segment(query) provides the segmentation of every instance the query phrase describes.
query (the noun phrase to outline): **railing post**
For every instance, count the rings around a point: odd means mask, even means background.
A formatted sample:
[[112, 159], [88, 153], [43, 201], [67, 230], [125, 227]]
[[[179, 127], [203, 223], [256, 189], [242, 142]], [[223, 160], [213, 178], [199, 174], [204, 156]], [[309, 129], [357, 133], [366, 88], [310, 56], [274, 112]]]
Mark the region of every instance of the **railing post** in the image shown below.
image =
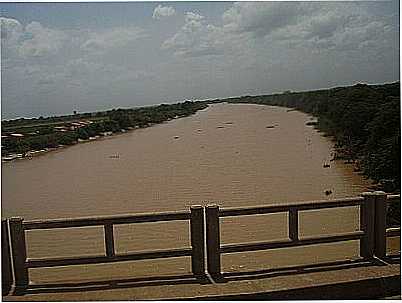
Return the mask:
[[386, 226], [387, 204], [387, 196], [385, 192], [381, 191], [377, 191], [373, 193], [377, 196], [375, 196], [375, 253], [376, 257], [380, 258], [384, 258], [386, 255]]
[[9, 232], [8, 223], [6, 219], [2, 220], [1, 230], [2, 234], [1, 237], [2, 267], [2, 295], [5, 296], [10, 292], [13, 280], [12, 275], [11, 260], [10, 251]]
[[366, 233], [360, 240], [360, 256], [364, 258], [372, 258], [374, 254], [374, 249], [375, 239], [374, 235], [375, 229], [374, 230], [375, 224], [375, 194], [371, 192], [365, 192], [361, 194], [363, 196], [364, 200], [360, 207], [360, 229]]
[[289, 211], [289, 223], [288, 221], [289, 229], [289, 238], [293, 241], [298, 241], [298, 230], [299, 226], [298, 221], [298, 210], [295, 208], [291, 208]]
[[112, 257], [115, 255], [114, 246], [114, 241], [113, 224], [109, 223], [108, 223], [104, 225], [105, 247], [106, 251], [106, 256], [108, 257]]
[[192, 269], [193, 274], [198, 277], [201, 277], [205, 275], [205, 261], [204, 238], [204, 211], [202, 206], [191, 206], [190, 211], [191, 211], [190, 224], [192, 255], [191, 259]]
[[25, 232], [23, 226], [23, 218], [18, 217], [14, 217], [9, 219], [9, 224], [11, 240], [12, 253], [13, 265], [14, 269], [15, 287], [14, 293], [16, 294], [23, 293], [27, 289], [29, 282], [28, 274], [28, 270], [25, 264], [26, 260], [26, 251]]
[[219, 214], [219, 207], [216, 205], [210, 205], [206, 207], [206, 230], [207, 252], [207, 263], [208, 273], [213, 277], [219, 277], [221, 273], [220, 250], [220, 237]]

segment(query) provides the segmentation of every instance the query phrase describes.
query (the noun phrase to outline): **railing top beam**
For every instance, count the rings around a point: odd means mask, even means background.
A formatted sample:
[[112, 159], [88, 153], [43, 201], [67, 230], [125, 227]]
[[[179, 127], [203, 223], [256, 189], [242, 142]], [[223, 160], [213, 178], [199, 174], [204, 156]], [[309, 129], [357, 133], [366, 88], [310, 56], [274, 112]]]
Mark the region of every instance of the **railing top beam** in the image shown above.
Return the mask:
[[179, 211], [177, 212], [145, 213], [141, 214], [117, 216], [95, 217], [72, 218], [59, 219], [37, 220], [24, 221], [23, 224], [25, 230], [40, 229], [67, 228], [78, 227], [101, 226], [107, 224], [115, 224], [113, 225], [122, 224], [138, 223], [182, 220], [186, 220], [190, 219], [190, 211]]
[[389, 237], [394, 237], [399, 236], [400, 238], [401, 232], [401, 228], [399, 227], [393, 227], [391, 228], [387, 228], [386, 231], [386, 236]]
[[401, 199], [400, 194], [396, 194], [398, 195], [387, 195], [387, 201], [394, 201], [399, 200]]
[[[190, 211], [182, 211], [180, 212], [146, 213], [140, 214], [117, 216], [89, 217], [77, 218], [50, 219], [46, 220], [35, 220], [23, 221], [24, 230], [39, 229], [64, 228], [76, 227], [97, 226], [108, 224], [125, 224], [151, 222], [179, 220], [186, 220], [190, 218]], [[355, 206], [359, 205], [364, 202], [364, 197], [354, 197], [352, 198], [346, 198], [330, 200], [322, 200], [306, 202], [299, 202], [283, 205], [274, 205], [250, 207], [238, 208], [225, 208], [219, 210], [219, 217], [232, 216], [287, 212], [291, 209], [295, 209], [299, 211], [329, 208]], [[387, 201], [392, 201], [400, 199], [400, 194], [396, 195], [387, 195]], [[18, 218], [12, 218], [9, 220], [15, 220]]]
[[323, 200], [307, 202], [300, 202], [282, 205], [272, 205], [256, 207], [230, 208], [220, 209], [219, 213], [220, 217], [231, 216], [250, 215], [282, 212], [286, 212], [291, 209], [295, 209], [300, 211], [307, 210], [311, 210], [327, 208], [343, 207], [347, 207], [361, 205], [365, 199], [362, 197], [355, 197], [353, 198], [346, 198], [330, 200]]

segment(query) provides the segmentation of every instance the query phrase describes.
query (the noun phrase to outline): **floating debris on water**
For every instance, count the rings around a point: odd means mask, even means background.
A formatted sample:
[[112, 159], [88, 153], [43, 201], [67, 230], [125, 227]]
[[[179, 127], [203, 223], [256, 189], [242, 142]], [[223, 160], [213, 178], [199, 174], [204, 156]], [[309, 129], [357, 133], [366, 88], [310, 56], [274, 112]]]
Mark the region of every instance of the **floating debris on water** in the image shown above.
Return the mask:
[[174, 140], [175, 139], [181, 138], [178, 136], [174, 136]]
[[327, 196], [332, 194], [332, 190], [326, 190], [325, 192], [325, 196], [326, 194]]
[[225, 124], [226, 124], [230, 125], [234, 123], [232, 122], [225, 122]]
[[275, 128], [275, 125], [269, 125], [265, 127], [270, 129], [272, 128]]
[[120, 158], [119, 157], [119, 154], [114, 154], [116, 155], [110, 155], [109, 158], [116, 159]]
[[224, 126], [217, 126], [218, 129], [224, 128]]

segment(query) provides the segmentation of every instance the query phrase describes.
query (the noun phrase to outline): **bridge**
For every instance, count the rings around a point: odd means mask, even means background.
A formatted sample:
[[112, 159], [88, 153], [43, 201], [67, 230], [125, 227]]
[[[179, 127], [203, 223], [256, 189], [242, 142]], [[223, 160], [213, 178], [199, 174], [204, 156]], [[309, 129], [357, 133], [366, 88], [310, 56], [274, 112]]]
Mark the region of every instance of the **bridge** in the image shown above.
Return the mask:
[[[387, 238], [400, 237], [400, 227], [387, 228], [386, 223], [387, 204], [392, 203], [400, 203], [400, 195], [388, 195], [383, 192], [367, 192], [358, 197], [319, 201], [237, 208], [221, 208], [217, 205], [193, 206], [187, 211], [168, 212], [115, 216], [25, 221], [22, 217], [15, 217], [2, 220], [2, 287], [3, 299], [12, 301], [19, 300], [65, 300], [122, 300], [145, 299], [204, 299], [213, 300], [236, 299], [250, 300], [257, 299], [348, 299], [379, 298], [400, 294], [400, 255], [387, 255]], [[152, 277], [130, 277], [126, 279], [101, 281], [95, 279], [87, 282], [61, 282], [38, 284], [30, 281], [29, 269], [134, 261], [156, 259], [176, 258], [188, 256], [191, 260], [191, 272], [187, 275], [176, 275]], [[359, 242], [359, 258], [299, 266], [291, 266], [274, 269], [266, 269], [261, 263], [261, 270], [232, 273], [223, 272], [221, 266], [221, 256], [227, 254], [325, 244], [355, 240]], [[70, 229], [88, 226], [103, 226], [105, 251], [103, 255], [68, 257], [64, 258], [28, 258], [25, 233], [30, 230]], [[114, 245], [114, 227], [121, 224], [135, 224], [167, 221], [188, 221], [190, 228], [190, 246], [164, 250], [155, 250], [121, 254], [116, 253]], [[221, 217], [251, 216], [272, 213], [287, 213], [288, 223], [288, 239], [277, 241], [243, 243], [222, 245], [220, 239]], [[300, 237], [299, 232], [299, 215], [304, 211], [344, 207], [358, 207], [360, 230], [347, 233], [308, 237]]]

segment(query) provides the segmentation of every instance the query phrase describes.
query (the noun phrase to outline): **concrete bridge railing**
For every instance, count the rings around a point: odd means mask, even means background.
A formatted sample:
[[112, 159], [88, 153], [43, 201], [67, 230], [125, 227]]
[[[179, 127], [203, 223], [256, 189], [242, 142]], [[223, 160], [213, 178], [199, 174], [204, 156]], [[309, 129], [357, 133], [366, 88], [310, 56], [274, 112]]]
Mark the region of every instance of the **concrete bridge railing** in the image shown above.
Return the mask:
[[[70, 219], [40, 220], [25, 221], [19, 217], [15, 217], [2, 221], [3, 235], [10, 233], [10, 240], [3, 238], [2, 246], [3, 252], [2, 258], [3, 272], [3, 295], [8, 293], [11, 289], [12, 279], [11, 271], [9, 272], [3, 270], [13, 267], [14, 285], [14, 294], [22, 294], [29, 286], [29, 268], [50, 267], [106, 263], [138, 260], [167, 258], [187, 256], [191, 257], [192, 272], [196, 277], [205, 275], [204, 260], [204, 212], [202, 206], [192, 206], [189, 211], [156, 213], [119, 216], [97, 217]], [[45, 258], [35, 259], [27, 258], [26, 247], [25, 231], [30, 230], [87, 227], [90, 226], [103, 226], [104, 230], [104, 237], [105, 251], [104, 255], [87, 256], [64, 258]], [[149, 222], [178, 221], [179, 220], [186, 220], [190, 222], [190, 239], [191, 247], [165, 250], [158, 250], [121, 254], [116, 254], [114, 246], [114, 233], [113, 226], [121, 224], [135, 224]], [[11, 254], [7, 255], [6, 251], [10, 251], [11, 245]]]
[[[209, 205], [204, 208], [200, 206], [192, 206], [189, 211], [142, 214], [118, 216], [25, 221], [21, 218], [17, 217], [2, 220], [2, 295], [7, 295], [14, 285], [14, 294], [23, 294], [29, 287], [29, 268], [93, 264], [151, 259], [168, 258], [190, 256], [192, 272], [195, 277], [201, 277], [205, 275], [205, 258], [207, 262], [207, 272], [213, 277], [221, 276], [221, 255], [227, 253], [242, 252], [327, 243], [352, 240], [360, 240], [360, 255], [364, 258], [384, 258], [386, 254], [386, 236], [400, 236], [400, 228], [386, 229], [386, 218], [387, 202], [400, 200], [400, 195], [387, 195], [382, 192], [363, 193], [361, 197], [299, 203], [282, 205], [239, 208], [225, 208], [221, 209], [216, 205]], [[103, 226], [105, 250], [104, 255], [70, 257], [66, 258], [45, 258], [33, 259], [27, 257], [25, 232], [30, 230], [87, 227], [88, 226]], [[149, 222], [176, 221], [179, 220], [188, 220], [190, 225], [190, 239], [191, 247], [165, 250], [158, 250], [121, 254], [116, 254], [114, 246], [114, 226], [121, 224], [135, 224]], [[288, 212], [288, 239], [279, 241], [220, 245], [220, 217], [275, 213]], [[344, 207], [356, 206], [360, 208], [360, 230], [354, 232], [327, 236], [303, 238], [299, 238], [299, 212], [309, 210]]]
[[[212, 276], [219, 277], [221, 274], [221, 254], [229, 253], [253, 251], [290, 247], [303, 246], [352, 240], [360, 240], [360, 257], [368, 259], [375, 257], [382, 259], [386, 256], [386, 237], [396, 236], [400, 236], [400, 227], [386, 229], [386, 223], [387, 203], [393, 201], [400, 200], [400, 195], [387, 195], [383, 192], [365, 192], [360, 197], [340, 199], [334, 200], [314, 201], [302, 203], [270, 206], [264, 206], [241, 208], [227, 208], [221, 209], [216, 205], [211, 205], [206, 207], [206, 218], [207, 266], [208, 271]], [[246, 243], [223, 245], [220, 244], [220, 218], [227, 217], [266, 214], [288, 212], [288, 239], [279, 241]], [[358, 231], [327, 236], [299, 238], [299, 212], [309, 210], [326, 209], [331, 208], [350, 207], [353, 206], [359, 206], [360, 210], [360, 230]]]

